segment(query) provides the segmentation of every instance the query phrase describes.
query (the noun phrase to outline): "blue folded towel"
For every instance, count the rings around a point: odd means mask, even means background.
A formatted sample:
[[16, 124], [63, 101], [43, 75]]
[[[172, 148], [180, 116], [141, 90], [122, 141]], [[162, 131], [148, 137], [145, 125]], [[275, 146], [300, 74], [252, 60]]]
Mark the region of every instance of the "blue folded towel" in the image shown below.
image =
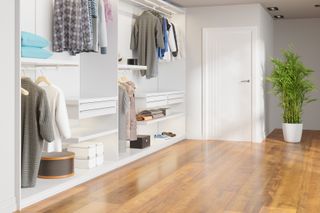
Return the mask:
[[49, 44], [48, 40], [42, 37], [32, 33], [26, 32], [21, 32], [21, 44], [22, 46], [33, 47], [43, 48], [48, 46]]
[[21, 50], [21, 56], [25, 58], [33, 58], [46, 59], [50, 58], [53, 54], [49, 51], [48, 50], [34, 47], [22, 47]]

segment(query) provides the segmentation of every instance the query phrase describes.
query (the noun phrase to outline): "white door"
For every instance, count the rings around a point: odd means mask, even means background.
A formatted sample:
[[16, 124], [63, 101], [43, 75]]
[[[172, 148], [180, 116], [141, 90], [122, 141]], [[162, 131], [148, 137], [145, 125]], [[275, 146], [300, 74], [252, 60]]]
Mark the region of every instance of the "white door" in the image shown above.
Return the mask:
[[203, 68], [203, 132], [205, 139], [232, 141], [251, 141], [252, 137], [252, 88], [251, 86], [252, 80], [251, 76], [252, 72], [253, 30], [247, 28], [235, 29], [204, 29], [203, 34], [203, 49], [204, 53]]

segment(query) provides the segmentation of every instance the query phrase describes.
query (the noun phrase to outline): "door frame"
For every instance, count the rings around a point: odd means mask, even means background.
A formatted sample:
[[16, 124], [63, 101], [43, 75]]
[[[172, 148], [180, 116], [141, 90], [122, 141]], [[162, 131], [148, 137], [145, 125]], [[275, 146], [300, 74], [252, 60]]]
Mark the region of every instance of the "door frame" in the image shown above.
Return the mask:
[[215, 28], [203, 28], [202, 31], [202, 104], [202, 140], [208, 140], [209, 121], [208, 116], [208, 106], [209, 84], [208, 79], [209, 69], [206, 65], [208, 60], [207, 58], [209, 53], [206, 48], [209, 40], [208, 35], [209, 32], [223, 32], [240, 30], [244, 30], [251, 31], [252, 35], [252, 54], [251, 77], [251, 138], [251, 142], [261, 142], [265, 139], [264, 120], [265, 122], [264, 113], [264, 73], [263, 68], [258, 66], [260, 60], [259, 53], [258, 37], [258, 33], [257, 27], [247, 27], [237, 27]]

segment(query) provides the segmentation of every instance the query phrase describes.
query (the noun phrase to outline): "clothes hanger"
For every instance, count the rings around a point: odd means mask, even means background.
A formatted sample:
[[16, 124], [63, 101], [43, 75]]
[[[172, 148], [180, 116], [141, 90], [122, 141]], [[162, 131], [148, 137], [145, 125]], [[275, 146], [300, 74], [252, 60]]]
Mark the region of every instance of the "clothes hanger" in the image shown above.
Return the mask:
[[126, 83], [130, 80], [125, 76], [123, 76], [119, 78], [118, 81], [120, 83]]
[[42, 74], [42, 75], [37, 78], [35, 82], [37, 85], [42, 84], [40, 83], [45, 83], [49, 86], [53, 85], [52, 84], [47, 77]]
[[29, 92], [23, 88], [21, 86], [21, 94], [27, 96], [29, 95]]

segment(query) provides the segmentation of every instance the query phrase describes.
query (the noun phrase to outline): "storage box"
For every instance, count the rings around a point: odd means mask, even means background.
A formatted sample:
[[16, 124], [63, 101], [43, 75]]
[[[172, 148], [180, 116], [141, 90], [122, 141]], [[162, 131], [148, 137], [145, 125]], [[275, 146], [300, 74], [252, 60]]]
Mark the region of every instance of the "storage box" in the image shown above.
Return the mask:
[[42, 155], [39, 169], [38, 176], [39, 178], [50, 179], [57, 179], [69, 177], [74, 175], [74, 153], [70, 152], [53, 152], [49, 153], [42, 153]]
[[75, 167], [79, 169], [90, 169], [96, 167], [96, 158], [92, 158], [90, 159], [75, 159], [74, 164], [75, 162]]
[[96, 156], [97, 151], [96, 144], [87, 142], [84, 143], [74, 144], [73, 144], [68, 147], [68, 151], [70, 152], [74, 152], [75, 154], [75, 158], [78, 159], [88, 159], [95, 158]]
[[98, 156], [103, 155], [104, 151], [104, 146], [102, 142], [88, 142], [95, 145], [96, 147], [96, 156]]
[[133, 148], [142, 149], [150, 146], [150, 135], [138, 135], [136, 141], [130, 141], [130, 148]]

